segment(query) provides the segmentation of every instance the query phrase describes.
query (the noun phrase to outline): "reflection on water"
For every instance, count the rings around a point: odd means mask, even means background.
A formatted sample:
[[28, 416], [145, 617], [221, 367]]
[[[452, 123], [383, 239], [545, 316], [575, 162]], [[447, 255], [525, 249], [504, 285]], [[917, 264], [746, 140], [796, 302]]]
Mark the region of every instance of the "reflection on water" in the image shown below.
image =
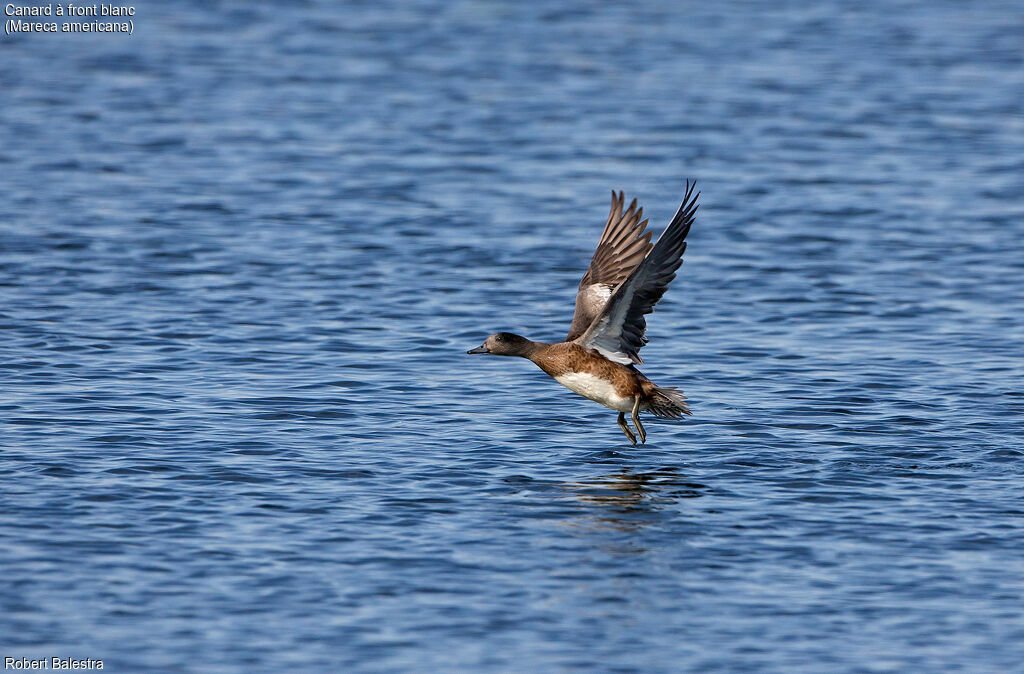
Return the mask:
[[[584, 531], [612, 531], [635, 533], [664, 520], [678, 518], [680, 514], [670, 506], [681, 500], [701, 497], [710, 491], [707, 486], [690, 480], [673, 467], [663, 467], [651, 471], [633, 472], [628, 468], [611, 474], [585, 478], [564, 485], [580, 502], [599, 507], [589, 510], [583, 518], [572, 522], [572, 526]], [[626, 540], [618, 539], [606, 540], [601, 547], [612, 554], [642, 554], [648, 549], [643, 540], [631, 536]]]
[[703, 496], [708, 490], [707, 486], [687, 480], [685, 476], [678, 473], [678, 469], [671, 467], [666, 467], [647, 472], [632, 473], [628, 468], [616, 473], [572, 482], [567, 485], [581, 501], [626, 510], [641, 508], [648, 508], [658, 503], [673, 502], [681, 498], [693, 498]]

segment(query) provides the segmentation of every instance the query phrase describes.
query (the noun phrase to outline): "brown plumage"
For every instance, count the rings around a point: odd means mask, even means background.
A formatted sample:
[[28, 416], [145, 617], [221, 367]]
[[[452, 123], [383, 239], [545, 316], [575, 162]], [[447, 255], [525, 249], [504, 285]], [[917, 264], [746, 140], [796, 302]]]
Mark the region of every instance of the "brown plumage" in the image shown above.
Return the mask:
[[612, 193], [612, 203], [607, 221], [591, 263], [580, 283], [572, 325], [565, 342], [539, 343], [511, 333], [496, 333], [488, 337], [484, 344], [467, 352], [528, 358], [557, 381], [574, 391], [619, 412], [617, 423], [634, 445], [637, 439], [624, 421], [628, 410], [642, 443], [647, 435], [638, 417], [639, 411], [648, 411], [660, 417], [677, 419], [690, 413], [685, 398], [677, 388], [657, 386], [635, 368], [641, 361], [638, 351], [647, 343], [645, 315], [651, 312], [674, 278], [686, 246], [685, 239], [696, 214], [698, 193], [693, 195], [695, 184], [688, 183], [683, 203], [655, 245], [635, 201], [623, 213], [624, 195]]
[[637, 375], [639, 372], [622, 366], [601, 357], [573, 342], [564, 342], [541, 345], [527, 357], [554, 379], [572, 373], [585, 373], [611, 382], [618, 397], [631, 398], [642, 391]]

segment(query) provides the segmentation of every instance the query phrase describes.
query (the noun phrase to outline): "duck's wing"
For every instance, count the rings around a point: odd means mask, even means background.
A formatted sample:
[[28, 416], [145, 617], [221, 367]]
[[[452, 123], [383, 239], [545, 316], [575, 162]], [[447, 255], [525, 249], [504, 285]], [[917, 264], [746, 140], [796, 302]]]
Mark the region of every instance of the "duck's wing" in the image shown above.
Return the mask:
[[566, 341], [571, 341], [582, 335], [605, 308], [616, 287], [626, 280], [651, 249], [650, 232], [644, 233], [648, 220], [641, 220], [643, 209], [637, 209], [637, 201], [634, 199], [627, 210], [623, 213], [624, 195], [621, 191], [617, 194], [613, 191], [609, 216], [592, 260], [580, 283], [576, 299], [574, 316]]
[[648, 254], [627, 279], [614, 292], [601, 313], [576, 341], [584, 347], [596, 350], [609, 359], [622, 364], [643, 363], [638, 352], [648, 341], [645, 336], [646, 324], [645, 315], [651, 312], [665, 292], [682, 262], [681, 258], [686, 246], [685, 240], [695, 215], [699, 193], [693, 194], [695, 184], [688, 181], [684, 200], [671, 222]]

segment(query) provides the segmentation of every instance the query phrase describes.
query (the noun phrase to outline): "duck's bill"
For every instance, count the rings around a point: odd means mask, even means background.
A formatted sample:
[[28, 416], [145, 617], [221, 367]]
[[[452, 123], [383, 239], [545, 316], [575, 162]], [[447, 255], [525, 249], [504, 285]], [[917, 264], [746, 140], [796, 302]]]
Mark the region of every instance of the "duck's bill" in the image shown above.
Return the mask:
[[490, 353], [489, 349], [484, 345], [475, 348], [468, 351], [467, 350], [467, 354], [485, 354]]

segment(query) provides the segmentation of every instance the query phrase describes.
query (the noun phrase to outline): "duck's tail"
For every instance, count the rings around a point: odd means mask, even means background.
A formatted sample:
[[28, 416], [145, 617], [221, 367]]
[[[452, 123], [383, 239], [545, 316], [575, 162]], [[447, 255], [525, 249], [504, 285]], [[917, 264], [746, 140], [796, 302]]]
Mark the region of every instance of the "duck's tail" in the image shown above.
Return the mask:
[[692, 415], [685, 398], [681, 391], [674, 387], [660, 387], [652, 384], [647, 392], [646, 409], [656, 416], [671, 419], [680, 419], [684, 415]]

